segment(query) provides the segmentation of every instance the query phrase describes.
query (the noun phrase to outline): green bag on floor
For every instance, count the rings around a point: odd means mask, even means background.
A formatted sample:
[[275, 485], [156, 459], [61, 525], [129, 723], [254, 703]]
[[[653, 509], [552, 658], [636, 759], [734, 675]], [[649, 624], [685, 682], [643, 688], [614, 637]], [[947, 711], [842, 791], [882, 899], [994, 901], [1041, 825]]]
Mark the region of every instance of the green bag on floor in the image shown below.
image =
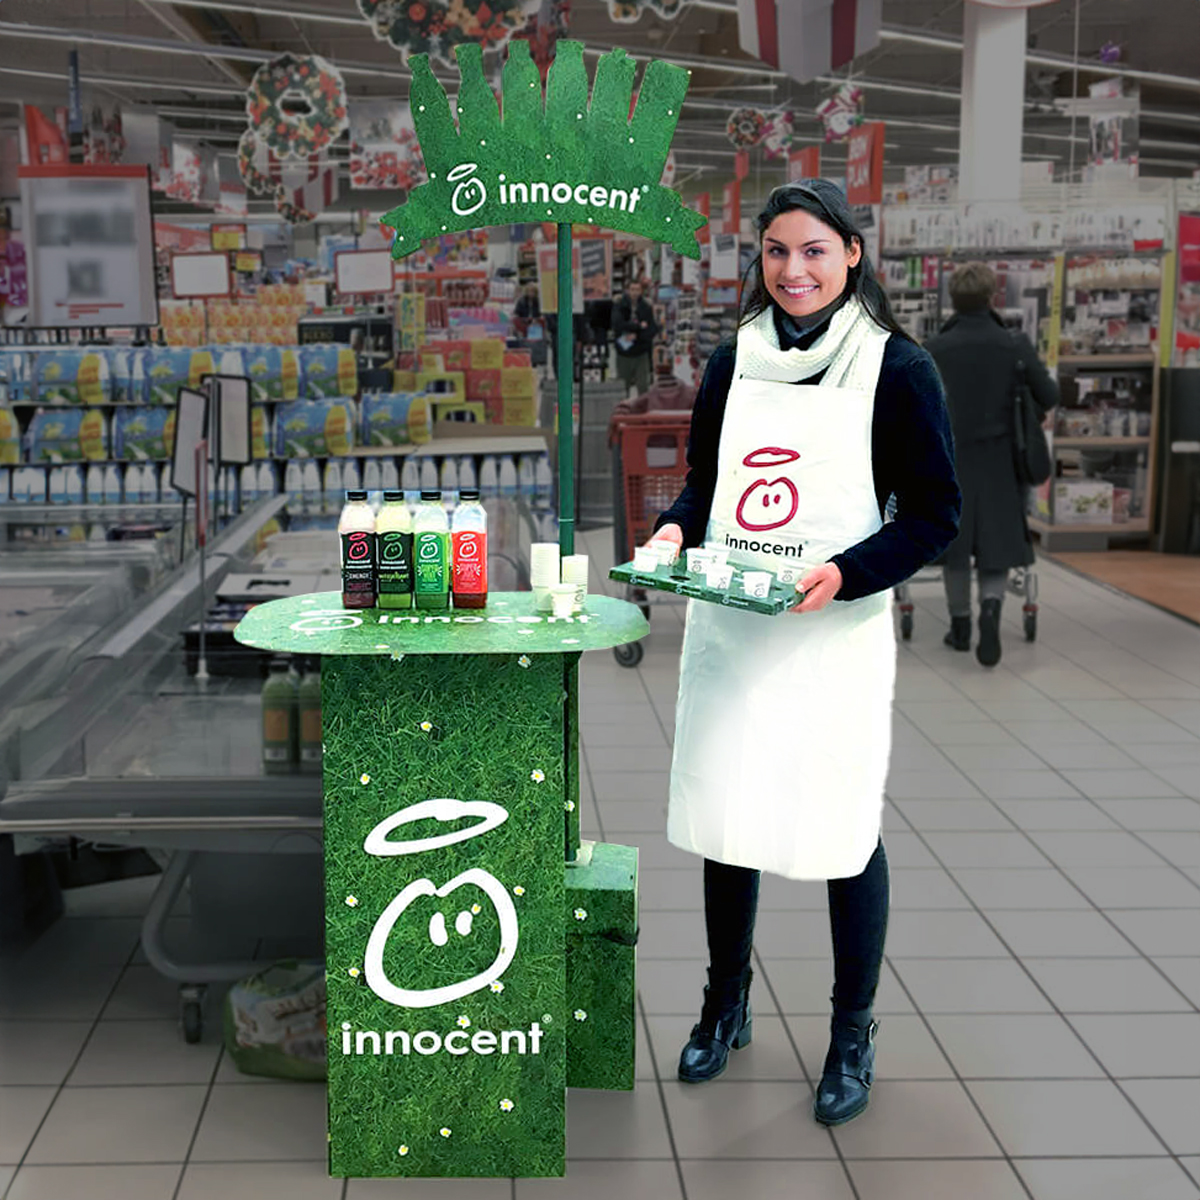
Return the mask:
[[224, 1042], [228, 1053], [241, 1073], [296, 1080], [322, 1080], [326, 1078], [326, 989], [324, 965], [285, 959], [232, 986], [227, 996], [224, 1011]]

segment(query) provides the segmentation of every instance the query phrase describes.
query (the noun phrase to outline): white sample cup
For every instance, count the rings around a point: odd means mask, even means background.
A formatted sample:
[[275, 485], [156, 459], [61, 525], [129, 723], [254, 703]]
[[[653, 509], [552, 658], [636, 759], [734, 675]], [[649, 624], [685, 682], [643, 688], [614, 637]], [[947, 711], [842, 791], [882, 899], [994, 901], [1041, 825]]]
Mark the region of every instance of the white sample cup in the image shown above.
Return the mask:
[[743, 573], [742, 582], [743, 593], [746, 597], [764, 599], [769, 597], [771, 576], [770, 572], [751, 571]]
[[679, 555], [679, 547], [673, 541], [652, 538], [647, 544], [647, 548], [653, 550], [663, 564], [669, 566], [675, 562]]
[[704, 550], [715, 564], [724, 565], [728, 560], [729, 551], [727, 547], [716, 543], [706, 543]]
[[588, 572], [588, 556], [580, 554], [563, 557], [561, 565], [562, 579], [562, 584], [572, 584], [575, 588], [575, 607], [576, 611], [582, 610], [587, 596]]
[[530, 569], [531, 581], [534, 586], [548, 587], [560, 583], [560, 549], [557, 543], [548, 542], [544, 543], [532, 543], [530, 549]]
[[571, 616], [575, 608], [577, 585], [565, 583], [550, 588], [552, 613], [556, 617], [567, 617]]
[[535, 601], [535, 610], [540, 613], [549, 613], [553, 611], [552, 598], [553, 587], [560, 585], [542, 585], [534, 584], [532, 589]]
[[634, 570], [640, 572], [655, 573], [661, 561], [657, 553], [648, 546], [636, 548], [633, 561]]
[[695, 548], [689, 548], [686, 553], [687, 570], [691, 573], [699, 574], [705, 572], [715, 561], [711, 553], [705, 549]]
[[710, 564], [705, 573], [706, 581], [708, 587], [715, 590], [727, 590], [732, 582], [733, 568], [726, 564]]
[[790, 586], [796, 585], [804, 575], [804, 571], [801, 567], [794, 565], [789, 565], [778, 568], [777, 577], [781, 583]]

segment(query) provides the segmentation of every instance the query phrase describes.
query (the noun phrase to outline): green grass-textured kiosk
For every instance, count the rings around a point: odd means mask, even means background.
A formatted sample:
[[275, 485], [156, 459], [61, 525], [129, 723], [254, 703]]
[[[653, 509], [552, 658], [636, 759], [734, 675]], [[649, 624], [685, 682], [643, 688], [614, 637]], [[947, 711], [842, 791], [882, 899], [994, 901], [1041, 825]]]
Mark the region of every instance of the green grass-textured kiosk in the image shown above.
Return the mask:
[[[238, 641], [282, 652], [321, 654], [324, 757], [330, 1171], [339, 1176], [553, 1176], [565, 1172], [565, 1087], [634, 1087], [637, 854], [632, 848], [579, 841], [578, 660], [583, 651], [630, 643], [649, 630], [635, 605], [594, 595], [579, 615], [556, 619], [537, 613], [530, 593], [492, 594], [482, 610], [347, 611], [337, 593], [281, 600], [255, 608], [237, 628]], [[648, 64], [633, 108], [634, 62], [618, 49], [600, 57], [590, 99], [581, 43], [560, 40], [544, 93], [526, 41], [513, 40], [503, 72], [503, 116], [484, 73], [479, 45], [456, 47], [461, 82], [454, 114], [424, 55], [411, 56], [410, 106], [429, 178], [382, 221], [395, 229], [394, 257], [416, 252], [424, 238], [488, 225], [550, 221], [558, 227], [560, 544], [570, 554], [574, 539], [571, 221], [600, 224], [672, 244], [681, 255], [700, 257], [695, 233], [705, 220], [659, 182], [688, 82], [688, 71], [660, 61]]]

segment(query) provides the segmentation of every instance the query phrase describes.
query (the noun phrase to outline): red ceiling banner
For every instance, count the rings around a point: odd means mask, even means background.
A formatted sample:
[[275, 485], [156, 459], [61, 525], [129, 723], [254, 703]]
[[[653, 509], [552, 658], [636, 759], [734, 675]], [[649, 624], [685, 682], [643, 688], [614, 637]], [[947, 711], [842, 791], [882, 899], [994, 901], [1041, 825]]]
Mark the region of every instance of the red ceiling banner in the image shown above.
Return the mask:
[[788, 182], [796, 182], [820, 177], [820, 145], [815, 145], [796, 150], [790, 151], [788, 155], [787, 172]]
[[741, 214], [740, 195], [741, 188], [740, 179], [735, 178], [724, 185], [723, 192], [722, 218], [720, 232], [737, 234], [739, 230]]
[[859, 205], [882, 203], [884, 144], [885, 125], [881, 122], [869, 122], [858, 127], [850, 134], [847, 167], [847, 198], [849, 203]]

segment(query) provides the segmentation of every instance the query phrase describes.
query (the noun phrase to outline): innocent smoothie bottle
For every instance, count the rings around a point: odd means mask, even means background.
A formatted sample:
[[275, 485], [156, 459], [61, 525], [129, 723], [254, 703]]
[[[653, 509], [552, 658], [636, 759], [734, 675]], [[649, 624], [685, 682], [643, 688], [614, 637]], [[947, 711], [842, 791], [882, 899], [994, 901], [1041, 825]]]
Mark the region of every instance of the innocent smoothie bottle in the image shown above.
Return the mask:
[[376, 519], [376, 531], [378, 560], [378, 606], [384, 609], [403, 609], [412, 607], [413, 579], [413, 521], [401, 490], [386, 490], [383, 494], [383, 506]]
[[271, 660], [270, 673], [262, 691], [262, 760], [265, 774], [288, 773], [293, 769], [293, 750], [297, 743], [297, 688], [291, 676], [289, 662], [283, 658]]
[[414, 519], [414, 607], [425, 609], [447, 608], [449, 604], [450, 576], [449, 548], [449, 523], [442, 504], [441, 492], [437, 489], [424, 489], [421, 493], [421, 502]]
[[357, 609], [374, 607], [376, 600], [376, 551], [375, 518], [363, 489], [346, 491], [347, 502], [342, 512], [338, 528], [341, 541], [341, 556], [343, 591], [342, 602], [344, 608]]
[[455, 511], [451, 528], [452, 553], [453, 601], [455, 607], [473, 609], [486, 607], [487, 598], [487, 514], [479, 500], [478, 489], [463, 488], [460, 494], [460, 503]]

